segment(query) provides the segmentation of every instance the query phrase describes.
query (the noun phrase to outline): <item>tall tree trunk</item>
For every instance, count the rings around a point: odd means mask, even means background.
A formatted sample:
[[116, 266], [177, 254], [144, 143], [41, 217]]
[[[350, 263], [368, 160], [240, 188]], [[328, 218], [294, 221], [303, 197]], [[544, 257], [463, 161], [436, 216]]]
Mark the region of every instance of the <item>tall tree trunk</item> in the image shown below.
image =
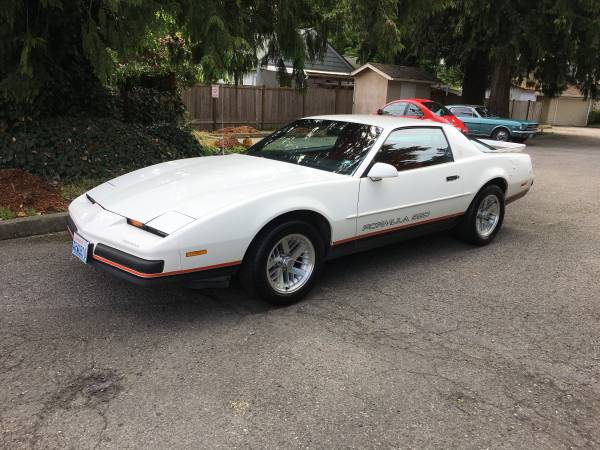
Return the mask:
[[490, 90], [490, 97], [488, 107], [492, 113], [504, 117], [509, 117], [510, 92], [512, 77], [511, 65], [500, 59], [495, 63]]
[[463, 79], [462, 102], [468, 104], [484, 105], [484, 103], [489, 74], [489, 60], [486, 54], [479, 52], [475, 52], [465, 62]]

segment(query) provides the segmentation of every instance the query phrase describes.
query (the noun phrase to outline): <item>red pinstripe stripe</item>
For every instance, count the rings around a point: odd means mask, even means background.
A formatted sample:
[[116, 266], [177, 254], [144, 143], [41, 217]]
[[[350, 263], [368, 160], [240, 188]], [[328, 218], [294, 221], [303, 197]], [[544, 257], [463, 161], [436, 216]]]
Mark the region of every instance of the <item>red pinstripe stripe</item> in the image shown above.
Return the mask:
[[235, 261], [190, 269], [152, 274], [143, 273], [117, 263], [101, 256], [94, 254], [92, 256], [94, 259], [142, 278], [155, 278], [190, 273], [225, 267], [235, 266], [241, 264], [242, 261]]

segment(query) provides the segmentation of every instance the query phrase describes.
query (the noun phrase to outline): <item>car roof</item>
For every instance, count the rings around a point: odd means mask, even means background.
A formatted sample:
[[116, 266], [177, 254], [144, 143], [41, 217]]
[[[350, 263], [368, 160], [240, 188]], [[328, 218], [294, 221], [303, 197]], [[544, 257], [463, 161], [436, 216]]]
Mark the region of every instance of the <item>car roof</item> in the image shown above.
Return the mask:
[[306, 117], [303, 119], [314, 119], [340, 121], [359, 123], [381, 127], [386, 129], [402, 127], [419, 126], [429, 126], [436, 127], [445, 126], [447, 124], [419, 119], [413, 119], [388, 115], [349, 114], [337, 114], [335, 115], [326, 115]]
[[399, 99], [393, 100], [387, 103], [388, 104], [390, 104], [400, 102], [415, 102], [419, 103], [428, 102], [434, 102], [434, 101], [429, 99], [415, 98], [401, 98]]
[[465, 104], [451, 104], [453, 105], [448, 105], [446, 106], [447, 108], [452, 107], [469, 107], [474, 108], [479, 107], [483, 107], [483, 105]]

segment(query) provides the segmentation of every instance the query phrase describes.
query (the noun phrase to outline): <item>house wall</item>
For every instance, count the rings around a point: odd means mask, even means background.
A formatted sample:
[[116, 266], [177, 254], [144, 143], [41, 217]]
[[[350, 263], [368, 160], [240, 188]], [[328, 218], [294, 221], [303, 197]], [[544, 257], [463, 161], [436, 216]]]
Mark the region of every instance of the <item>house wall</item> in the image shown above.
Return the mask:
[[386, 103], [387, 102], [404, 98], [420, 98], [429, 99], [431, 94], [430, 85], [421, 83], [416, 83], [396, 81], [389, 81], [388, 83]]
[[393, 81], [388, 81], [387, 88], [386, 103], [406, 97], [404, 94], [407, 90], [403, 82]]
[[277, 72], [269, 70], [263, 67], [259, 66], [256, 71], [250, 72], [244, 75], [242, 85], [253, 86], [279, 87], [279, 82], [277, 76]]
[[431, 99], [431, 89], [430, 85], [420, 83], [416, 85], [416, 92], [415, 96], [416, 98], [427, 99]]
[[[513, 85], [510, 89], [510, 100], [521, 101], [536, 101], [536, 92], [533, 90], [522, 89], [522, 88]], [[490, 89], [487, 89], [485, 93], [485, 98], [489, 100], [490, 94]]]
[[364, 114], [373, 113], [379, 107], [387, 103], [387, 90], [388, 80], [371, 70], [364, 70], [355, 76], [354, 95], [353, 113], [358, 114]]

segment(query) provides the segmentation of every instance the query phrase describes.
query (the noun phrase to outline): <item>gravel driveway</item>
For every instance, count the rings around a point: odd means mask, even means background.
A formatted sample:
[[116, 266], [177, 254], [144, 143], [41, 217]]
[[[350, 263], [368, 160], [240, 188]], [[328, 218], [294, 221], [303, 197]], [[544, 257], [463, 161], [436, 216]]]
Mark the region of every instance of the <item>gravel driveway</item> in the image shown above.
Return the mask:
[[0, 242], [0, 448], [378, 448], [553, 448], [600, 447], [600, 130], [571, 131], [555, 129], [529, 143], [537, 179], [530, 195], [508, 207], [504, 228], [493, 245], [474, 249], [442, 234], [330, 262], [318, 288], [303, 302], [288, 308], [270, 309], [237, 289], [202, 291], [179, 289], [144, 290], [87, 267], [71, 257], [66, 233]]

